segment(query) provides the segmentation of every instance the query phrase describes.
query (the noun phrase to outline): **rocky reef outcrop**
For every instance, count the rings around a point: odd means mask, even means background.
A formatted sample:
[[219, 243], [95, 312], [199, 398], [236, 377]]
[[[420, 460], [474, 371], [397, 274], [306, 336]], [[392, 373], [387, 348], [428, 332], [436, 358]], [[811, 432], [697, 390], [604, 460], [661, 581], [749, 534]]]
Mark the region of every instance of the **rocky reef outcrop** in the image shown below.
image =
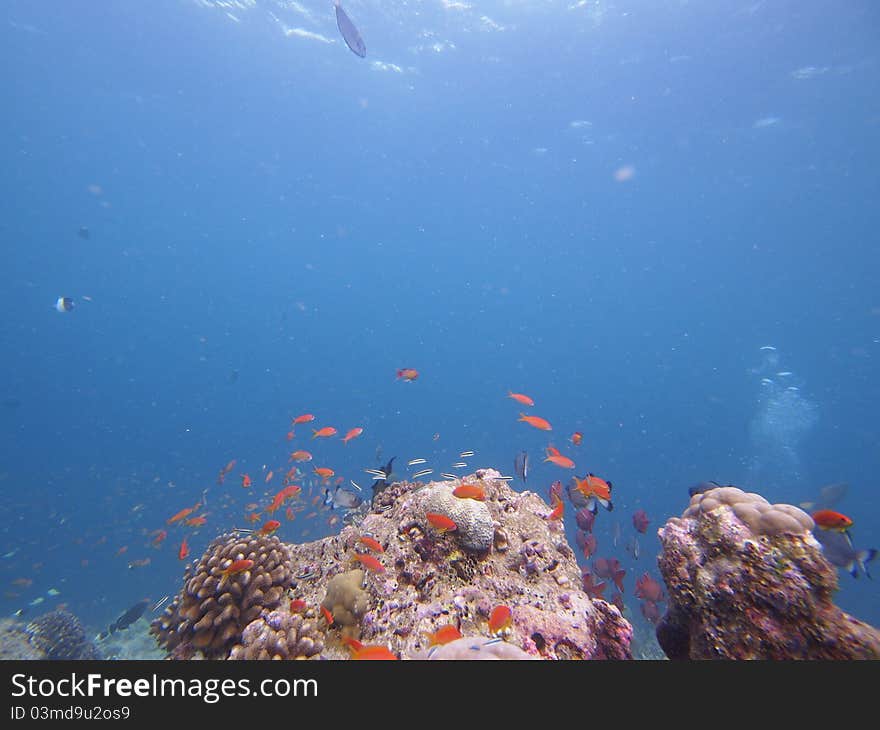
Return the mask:
[[670, 518], [658, 533], [663, 548], [657, 562], [667, 588], [668, 608], [656, 628], [659, 643], [669, 659], [880, 659], [880, 631], [842, 612], [832, 601], [838, 585], [836, 568], [823, 557], [821, 546], [812, 534], [813, 520], [805, 512], [789, 504], [773, 505], [759, 495], [728, 486], [695, 494], [681, 518]]
[[[289, 659], [300, 658], [350, 659], [359, 647], [383, 647], [402, 659], [631, 659], [632, 626], [614, 605], [584, 594], [579, 568], [560, 521], [548, 519], [552, 510], [538, 494], [514, 491], [496, 470], [484, 469], [458, 480], [430, 484], [397, 482], [378, 493], [369, 510], [337, 534], [306, 544], [274, 546], [271, 589], [284, 587], [284, 598], [237, 613], [232, 629], [232, 612], [218, 625], [223, 610], [217, 575], [229, 561], [246, 557], [247, 549], [237, 544], [254, 538], [230, 536], [215, 542], [187, 574], [183, 591], [153, 625], [153, 632], [172, 658], [195, 658]], [[452, 493], [463, 482], [481, 487], [485, 498], [462, 498]], [[462, 638], [449, 643], [437, 644], [435, 631], [453, 625]], [[510, 608], [510, 620], [499, 626], [490, 625], [490, 616], [498, 605]]]

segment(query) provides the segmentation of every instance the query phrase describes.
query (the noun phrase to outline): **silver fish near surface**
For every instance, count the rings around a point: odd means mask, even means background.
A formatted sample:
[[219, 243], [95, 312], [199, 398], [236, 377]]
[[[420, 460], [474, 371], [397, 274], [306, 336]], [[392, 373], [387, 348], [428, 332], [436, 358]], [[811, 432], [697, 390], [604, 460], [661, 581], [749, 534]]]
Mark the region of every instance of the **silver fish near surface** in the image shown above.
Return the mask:
[[357, 29], [342, 7], [339, 0], [335, 0], [335, 9], [338, 29], [350, 50], [358, 56], [362, 58], [366, 56], [366, 46]]

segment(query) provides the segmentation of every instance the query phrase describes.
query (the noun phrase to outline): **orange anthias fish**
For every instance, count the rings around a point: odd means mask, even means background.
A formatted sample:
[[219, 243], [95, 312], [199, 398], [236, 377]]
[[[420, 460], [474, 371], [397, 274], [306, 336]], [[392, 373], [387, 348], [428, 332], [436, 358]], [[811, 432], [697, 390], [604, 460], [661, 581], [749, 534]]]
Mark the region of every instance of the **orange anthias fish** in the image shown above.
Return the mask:
[[331, 437], [337, 434], [337, 429], [331, 426], [327, 426], [320, 429], [315, 429], [312, 438], [327, 437]]
[[461, 484], [453, 490], [453, 496], [464, 499], [467, 498], [473, 499], [479, 501], [484, 501], [486, 496], [485, 491], [482, 486], [471, 484]]
[[397, 378], [398, 380], [402, 379], [406, 382], [411, 382], [417, 379], [420, 373], [415, 369], [411, 368], [403, 368], [397, 370]]
[[189, 507], [181, 510], [173, 516], [166, 521], [169, 525], [179, 521], [185, 518], [198, 508], [195, 507]]
[[192, 526], [196, 527], [206, 525], [206, 516], [202, 515], [186, 519], [184, 522], [187, 526]]
[[226, 579], [233, 575], [244, 572], [253, 567], [254, 563], [253, 559], [241, 559], [234, 561], [227, 567], [220, 571], [221, 579], [218, 584], [218, 588], [223, 585]]
[[571, 435], [570, 440], [574, 446], [578, 446], [582, 444], [583, 438], [583, 432], [576, 431]]
[[564, 513], [564, 504], [563, 500], [558, 498], [555, 500], [555, 505], [553, 511], [546, 518], [551, 521], [556, 520], [562, 520]]
[[362, 427], [351, 428], [347, 433], [346, 436], [342, 439], [345, 444], [349, 441], [359, 436], [364, 432]]
[[524, 394], [508, 391], [508, 397], [513, 399], [522, 404], [529, 407], [534, 406], [534, 402], [532, 398]]
[[366, 536], [360, 536], [357, 541], [359, 542], [375, 552], [380, 553], [384, 553], [384, 549], [380, 543], [372, 537]]
[[280, 527], [281, 523], [277, 520], [270, 520], [265, 522], [261, 528], [256, 532], [263, 536], [268, 536], [273, 534]]
[[545, 419], [535, 416], [530, 416], [520, 413], [519, 421], [525, 422], [535, 428], [548, 431], [552, 430], [550, 423]]
[[558, 466], [565, 468], [575, 468], [575, 463], [570, 458], [566, 457], [559, 452], [559, 450], [552, 446], [547, 446], [547, 456], [544, 461], [553, 463]]
[[254, 523], [260, 520], [260, 513], [255, 512], [248, 515], [247, 515], [246, 519], [253, 524]]
[[307, 462], [312, 460], [312, 455], [310, 452], [303, 450], [297, 450], [290, 453], [289, 461], [303, 462]]
[[495, 634], [508, 629], [512, 627], [512, 613], [510, 608], [505, 605], [499, 605], [493, 609], [490, 615], [488, 627], [491, 634]]
[[292, 425], [297, 425], [299, 424], [313, 421], [316, 417], [312, 414], [303, 414], [296, 417], [292, 420]]
[[155, 532], [152, 540], [152, 544], [157, 547], [162, 543], [167, 536], [167, 530], [162, 529]]
[[436, 530], [441, 533], [448, 531], [455, 531], [457, 528], [456, 523], [444, 514], [427, 512], [426, 514], [426, 518], [431, 526]]
[[183, 560], [187, 557], [189, 553], [189, 549], [186, 537], [184, 537], [181, 544], [178, 552], [178, 556], [179, 560]]
[[429, 647], [437, 645], [442, 645], [458, 639], [462, 638], [462, 634], [456, 626], [452, 624], [446, 624], [432, 633], [428, 632], [423, 632], [424, 636], [428, 639], [428, 643]]
[[612, 483], [604, 480], [590, 473], [582, 480], [572, 476], [573, 483], [570, 483], [570, 488], [578, 491], [588, 500], [587, 509], [595, 513], [597, 509], [596, 502], [600, 503], [606, 510], [610, 511], [614, 508], [611, 499]]
[[385, 646], [379, 645], [365, 645], [358, 641], [350, 637], [343, 637], [343, 642], [348, 645], [352, 653], [351, 659], [356, 660], [398, 660], [398, 657]]
[[371, 555], [363, 553], [355, 553], [354, 558], [360, 562], [367, 569], [372, 572], [384, 572], [385, 568], [378, 559]]
[[822, 529], [840, 532], [845, 532], [855, 524], [852, 519], [841, 513], [828, 509], [816, 511], [811, 515], [816, 525]]
[[335, 473], [333, 469], [326, 467], [316, 467], [313, 471], [317, 476], [321, 477], [325, 484], [331, 477], [333, 477]]
[[268, 484], [272, 479], [274, 475], [274, 471], [270, 470], [266, 475], [264, 481], [264, 483]]
[[244, 488], [248, 488], [252, 486], [252, 481], [249, 475], [245, 473], [241, 475], [241, 486]]

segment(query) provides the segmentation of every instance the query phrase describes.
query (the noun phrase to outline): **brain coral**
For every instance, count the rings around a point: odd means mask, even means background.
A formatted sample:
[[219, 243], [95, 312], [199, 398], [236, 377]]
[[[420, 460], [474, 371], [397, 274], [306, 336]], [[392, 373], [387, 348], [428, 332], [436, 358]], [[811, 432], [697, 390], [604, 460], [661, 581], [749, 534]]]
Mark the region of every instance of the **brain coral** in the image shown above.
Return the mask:
[[[234, 534], [218, 536], [208, 547], [197, 563], [190, 565], [184, 577], [184, 588], [150, 628], [160, 645], [177, 657], [189, 658], [199, 651], [205, 658], [225, 658], [233, 645], [239, 642], [243, 630], [254, 620], [278, 607], [291, 579], [289, 550], [276, 536], [267, 537], [254, 534], [246, 536]], [[254, 560], [252, 569], [224, 577], [222, 571], [235, 561], [244, 559]]]
[[454, 486], [447, 483], [437, 483], [421, 492], [421, 505], [425, 512], [440, 513], [452, 519], [456, 525], [456, 530], [451, 533], [463, 548], [479, 552], [487, 550], [493, 545], [494, 529], [493, 519], [485, 502], [472, 499], [454, 497], [452, 493]]
[[241, 643], [232, 648], [229, 658], [235, 660], [240, 659], [273, 660], [310, 658], [321, 653], [324, 646], [324, 633], [320, 630], [316, 610], [310, 609], [306, 614], [294, 613], [284, 610], [275, 610], [252, 621], [243, 631]]
[[698, 517], [721, 506], [727, 506], [743, 524], [747, 525], [754, 535], [772, 536], [785, 533], [796, 534], [803, 534], [811, 531], [814, 525], [812, 518], [806, 513], [793, 505], [785, 504], [771, 504], [760, 495], [746, 492], [734, 486], [724, 486], [693, 495], [689, 506], [681, 517]]

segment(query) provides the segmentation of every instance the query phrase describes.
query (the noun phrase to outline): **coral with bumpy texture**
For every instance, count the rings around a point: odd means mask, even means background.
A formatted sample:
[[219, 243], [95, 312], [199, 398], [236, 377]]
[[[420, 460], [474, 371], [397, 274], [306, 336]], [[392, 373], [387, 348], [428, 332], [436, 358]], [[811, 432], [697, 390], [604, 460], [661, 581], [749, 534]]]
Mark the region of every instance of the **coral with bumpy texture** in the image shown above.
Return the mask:
[[837, 586], [837, 570], [825, 559], [820, 545], [810, 530], [814, 521], [804, 512], [790, 505], [770, 505], [762, 496], [723, 486], [694, 496], [681, 518], [670, 518], [658, 532], [663, 550], [657, 561], [668, 590], [668, 610], [657, 626], [657, 639], [670, 659], [833, 659], [880, 658], [880, 631], [845, 614], [831, 602]]
[[28, 624], [26, 630], [30, 638], [30, 643], [44, 653], [46, 660], [93, 660], [101, 658], [99, 651], [87, 636], [84, 628], [75, 615], [63, 610], [55, 610], [38, 617]]
[[30, 637], [24, 624], [11, 618], [2, 618], [0, 622], [0, 661], [11, 660], [38, 660], [46, 658], [45, 653], [30, 642]]
[[746, 492], [734, 486], [726, 486], [693, 495], [689, 506], [681, 517], [686, 518], [707, 513], [722, 505], [727, 506], [742, 523], [748, 526], [753, 535], [773, 536], [785, 533], [802, 534], [811, 531], [814, 525], [812, 518], [807, 513], [795, 506], [786, 504], [771, 504], [760, 495]]
[[363, 589], [364, 577], [364, 571], [360, 569], [355, 569], [345, 573], [337, 574], [327, 582], [326, 595], [321, 605], [332, 613], [334, 622], [344, 626], [353, 626], [357, 625], [370, 606], [370, 594]]
[[271, 660], [306, 659], [320, 654], [324, 647], [324, 635], [320, 627], [321, 620], [314, 609], [301, 613], [291, 613], [287, 610], [280, 609], [271, 612], [251, 622], [242, 632], [241, 643], [232, 648], [229, 658], [235, 660]]
[[456, 529], [451, 534], [464, 549], [478, 552], [488, 550], [493, 544], [494, 530], [493, 519], [485, 502], [467, 498], [459, 498], [453, 495], [453, 485], [446, 483], [434, 483], [423, 491], [421, 498], [422, 507], [426, 513], [439, 513], [455, 521]]
[[[278, 607], [285, 592], [291, 583], [290, 556], [288, 548], [275, 536], [267, 537], [254, 534], [245, 536], [234, 533], [218, 537], [208, 547], [198, 562], [190, 565], [184, 577], [184, 588], [159, 618], [152, 622], [151, 631], [160, 645], [176, 658], [191, 658], [199, 653], [206, 658], [226, 658], [233, 646], [240, 641], [244, 629], [254, 620]], [[247, 559], [254, 561], [251, 569], [225, 576], [221, 572], [235, 561]]]

